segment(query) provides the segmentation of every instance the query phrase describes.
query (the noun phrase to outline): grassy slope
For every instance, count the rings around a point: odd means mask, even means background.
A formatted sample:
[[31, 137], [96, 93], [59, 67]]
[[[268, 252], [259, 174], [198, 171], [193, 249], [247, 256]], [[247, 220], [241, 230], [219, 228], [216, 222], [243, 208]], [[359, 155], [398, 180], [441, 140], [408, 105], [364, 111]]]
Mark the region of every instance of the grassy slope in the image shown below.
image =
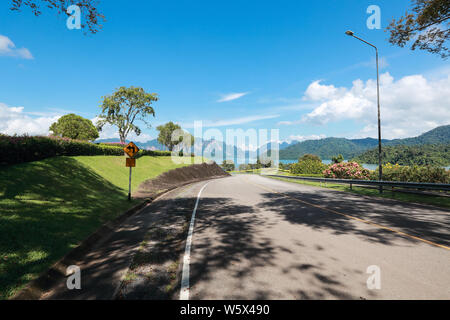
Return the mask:
[[[98, 156], [94, 157], [84, 156], [73, 157], [73, 158], [94, 170], [98, 174], [116, 186], [128, 192], [129, 176], [129, 168], [125, 167], [125, 157], [107, 156]], [[139, 184], [146, 180], [157, 176], [166, 171], [185, 166], [185, 165], [176, 164], [171, 161], [171, 157], [149, 157], [145, 156], [136, 160], [136, 167], [132, 169], [132, 191], [136, 191]]]
[[[8, 298], [30, 280], [33, 279], [99, 227], [103, 223], [114, 218], [135, 204], [126, 200], [128, 184], [128, 169], [124, 165], [124, 157], [104, 156], [95, 157], [60, 157], [0, 168], [0, 299]], [[142, 181], [156, 176], [165, 171], [183, 166], [172, 163], [169, 157], [143, 157], [137, 160], [137, 167], [133, 169], [133, 183], [134, 189]]]

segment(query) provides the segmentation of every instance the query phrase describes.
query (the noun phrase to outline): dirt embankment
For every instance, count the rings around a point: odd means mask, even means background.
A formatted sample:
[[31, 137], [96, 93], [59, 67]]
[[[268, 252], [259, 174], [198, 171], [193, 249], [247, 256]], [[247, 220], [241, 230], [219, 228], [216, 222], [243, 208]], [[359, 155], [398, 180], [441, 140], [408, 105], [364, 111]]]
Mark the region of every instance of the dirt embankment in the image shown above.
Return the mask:
[[190, 183], [217, 177], [229, 176], [229, 174], [224, 171], [215, 162], [210, 164], [205, 163], [193, 165], [172, 170], [164, 173], [153, 179], [144, 181], [139, 187], [136, 193], [132, 194], [134, 198], [150, 198], [159, 192]]

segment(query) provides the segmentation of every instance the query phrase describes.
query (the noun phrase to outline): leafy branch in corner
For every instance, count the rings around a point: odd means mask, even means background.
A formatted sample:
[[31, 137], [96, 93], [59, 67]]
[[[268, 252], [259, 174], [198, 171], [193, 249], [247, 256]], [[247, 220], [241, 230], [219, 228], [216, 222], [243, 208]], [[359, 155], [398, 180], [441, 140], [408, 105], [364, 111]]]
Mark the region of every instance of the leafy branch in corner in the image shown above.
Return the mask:
[[405, 47], [407, 43], [412, 42], [411, 50], [421, 49], [434, 54], [438, 54], [444, 59], [450, 56], [450, 52], [446, 44], [450, 37], [450, 0], [413, 0], [413, 5], [411, 13], [407, 11], [404, 16], [397, 20], [394, 19], [387, 28], [390, 33], [389, 42], [394, 45]]
[[94, 0], [10, 0], [12, 1], [10, 9], [14, 11], [20, 11], [22, 7], [27, 6], [30, 8], [35, 16], [41, 15], [42, 11], [41, 7], [46, 7], [50, 9], [56, 10], [58, 14], [63, 14], [69, 15], [66, 11], [69, 6], [76, 5], [80, 8], [83, 19], [81, 20], [87, 22], [80, 25], [83, 29], [87, 27], [90, 33], [95, 34], [102, 28], [101, 22], [105, 20], [105, 16], [98, 11], [98, 1]]

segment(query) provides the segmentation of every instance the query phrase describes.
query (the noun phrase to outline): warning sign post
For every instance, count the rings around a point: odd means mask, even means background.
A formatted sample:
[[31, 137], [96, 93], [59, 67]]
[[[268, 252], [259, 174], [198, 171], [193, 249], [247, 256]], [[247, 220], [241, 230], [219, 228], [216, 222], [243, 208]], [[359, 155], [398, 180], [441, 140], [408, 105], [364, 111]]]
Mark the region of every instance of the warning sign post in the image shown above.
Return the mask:
[[126, 158], [126, 167], [130, 167], [129, 176], [129, 187], [128, 200], [131, 201], [131, 186], [132, 168], [137, 166], [136, 165], [136, 159], [134, 158], [139, 151], [140, 149], [132, 142], [130, 142], [123, 150], [128, 156], [128, 158]]

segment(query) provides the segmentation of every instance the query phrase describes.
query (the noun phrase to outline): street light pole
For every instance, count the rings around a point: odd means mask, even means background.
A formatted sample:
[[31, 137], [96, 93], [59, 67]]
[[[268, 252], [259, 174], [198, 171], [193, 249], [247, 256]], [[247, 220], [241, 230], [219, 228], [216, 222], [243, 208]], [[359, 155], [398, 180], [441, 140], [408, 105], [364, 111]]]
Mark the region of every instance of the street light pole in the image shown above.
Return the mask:
[[[354, 32], [350, 31], [346, 31], [346, 34], [355, 38], [367, 44], [372, 47], [376, 50], [376, 60], [377, 82], [377, 98], [378, 120], [378, 154], [379, 176], [379, 181], [382, 181], [382, 155], [381, 157], [382, 151], [381, 132], [380, 109], [380, 101], [379, 78], [379, 59], [378, 50], [376, 46], [356, 36], [355, 36]], [[380, 193], [384, 192], [383, 191], [383, 188], [380, 184], [379, 189]]]

